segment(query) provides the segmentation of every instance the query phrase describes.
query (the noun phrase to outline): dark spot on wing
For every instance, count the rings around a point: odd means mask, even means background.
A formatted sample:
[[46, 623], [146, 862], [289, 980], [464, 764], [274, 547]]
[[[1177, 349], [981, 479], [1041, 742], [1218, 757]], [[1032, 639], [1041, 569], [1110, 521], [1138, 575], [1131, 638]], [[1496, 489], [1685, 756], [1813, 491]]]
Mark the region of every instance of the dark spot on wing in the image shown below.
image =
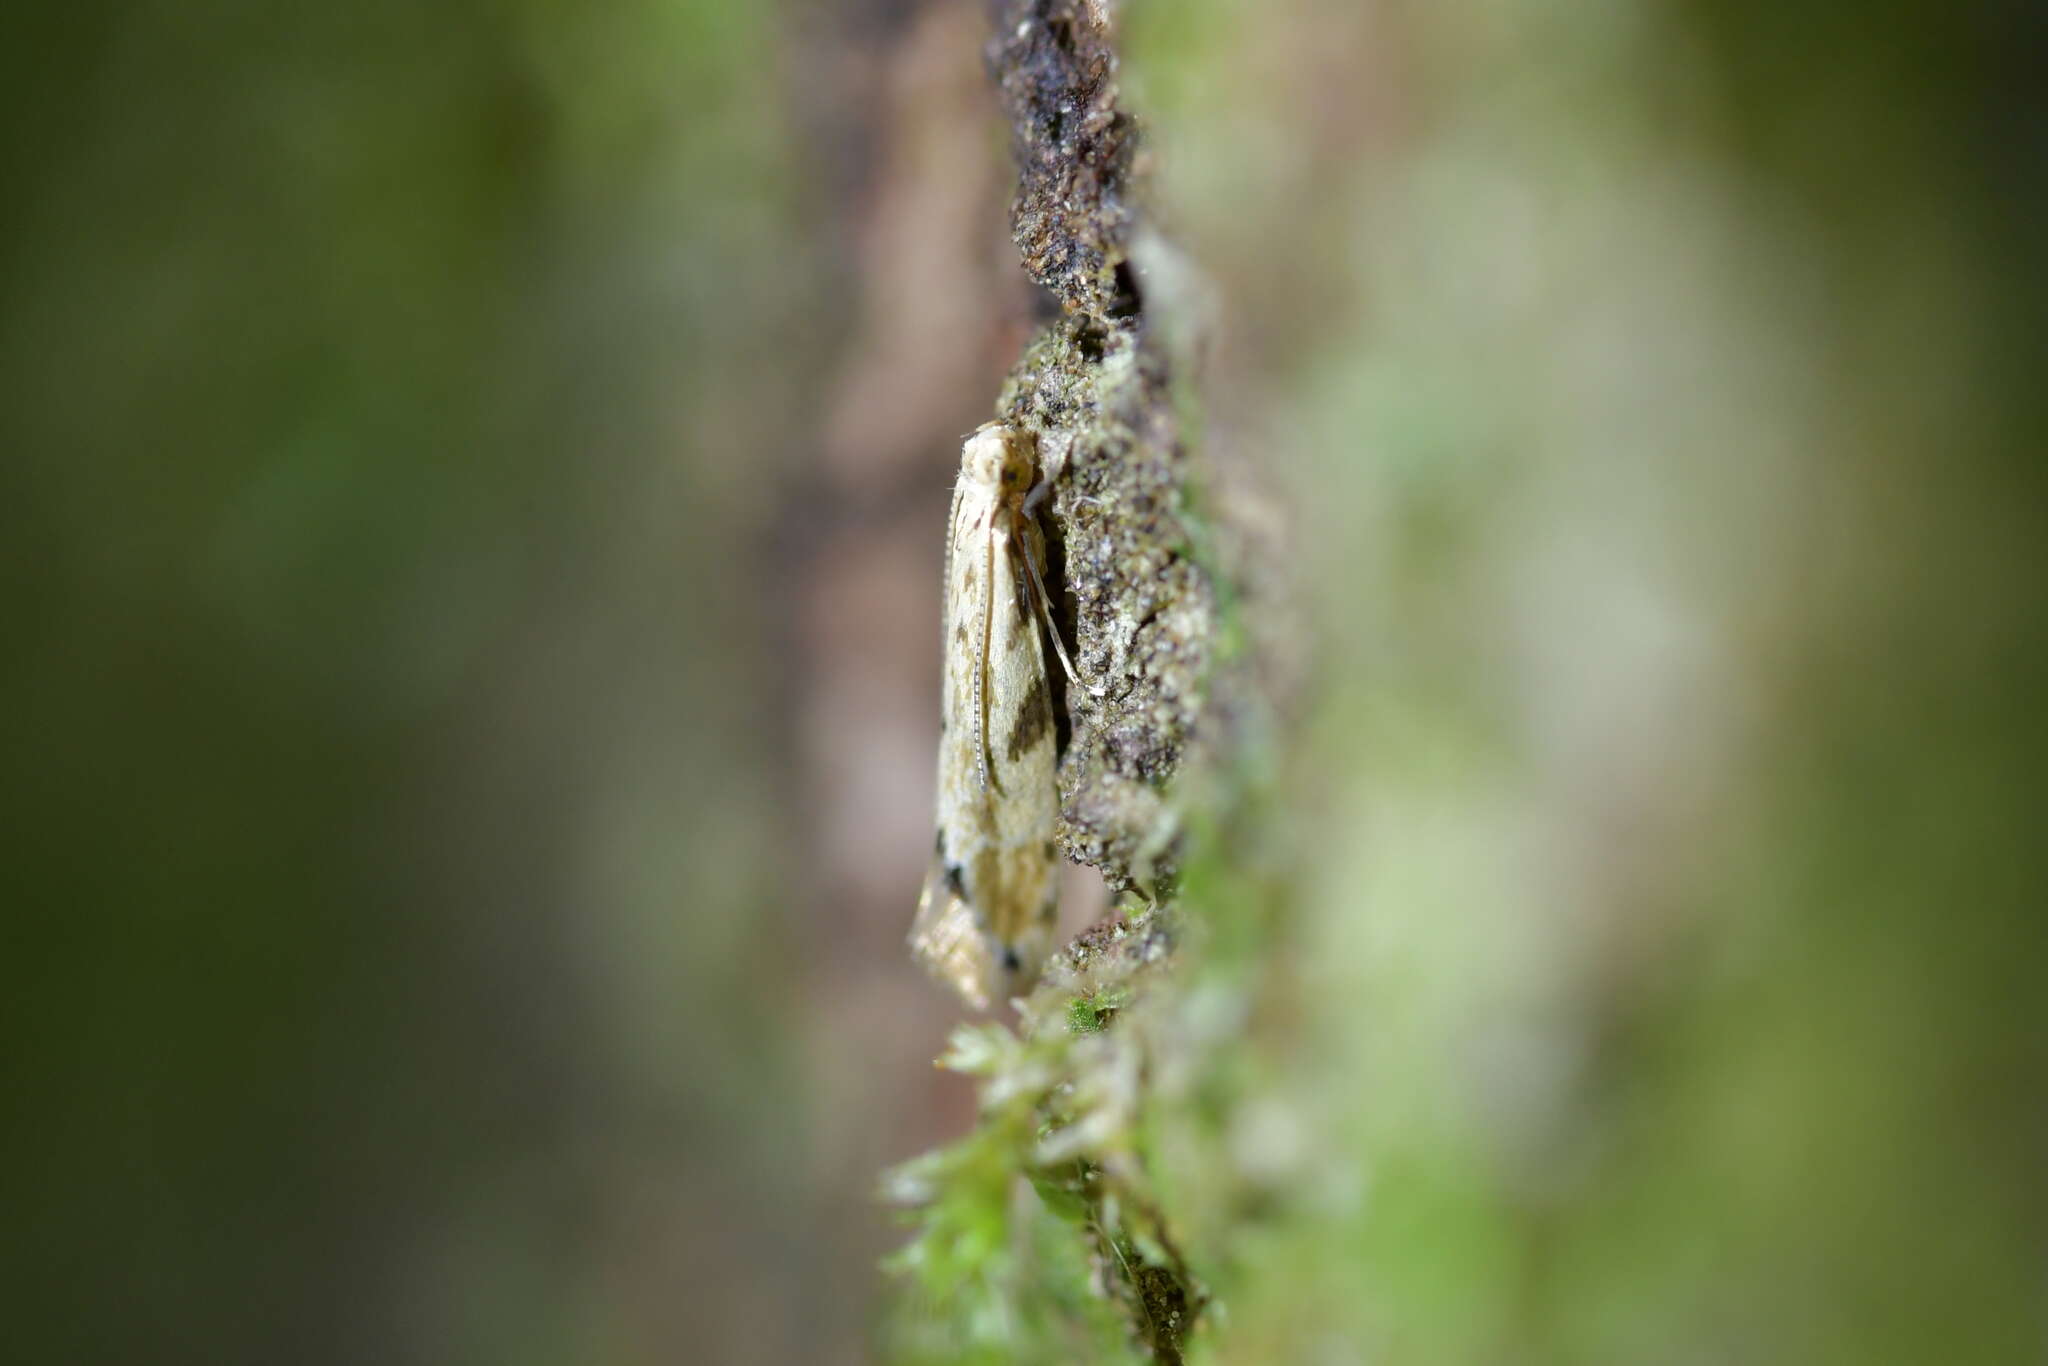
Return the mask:
[[953, 634], [953, 639], [957, 646], [965, 646], [970, 642], [966, 624], [963, 620], [955, 623]]
[[1015, 973], [1021, 969], [1021, 960], [1016, 950], [1012, 947], [1006, 945], [1003, 950], [1003, 966], [1008, 972]]
[[1048, 839], [1043, 842], [1043, 856], [1049, 861], [1056, 858], [1057, 852], [1055, 844], [1052, 839]]
[[964, 870], [960, 864], [949, 863], [945, 866], [944, 877], [947, 886], [954, 896], [963, 901], [970, 900], [964, 881]]
[[1030, 689], [1018, 711], [1007, 744], [1007, 759], [1014, 763], [1028, 749], [1049, 732], [1052, 721], [1050, 702], [1045, 678], [1041, 675], [1033, 679]]

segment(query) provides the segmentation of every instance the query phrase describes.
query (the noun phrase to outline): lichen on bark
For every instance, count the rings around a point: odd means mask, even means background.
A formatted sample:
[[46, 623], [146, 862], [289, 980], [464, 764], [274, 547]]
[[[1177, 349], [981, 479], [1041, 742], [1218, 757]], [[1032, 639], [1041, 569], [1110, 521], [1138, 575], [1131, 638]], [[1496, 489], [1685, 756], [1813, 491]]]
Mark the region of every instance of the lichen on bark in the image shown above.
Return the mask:
[[[989, 1307], [950, 1310], [966, 1341], [931, 1341], [934, 1360], [978, 1342], [1009, 1360], [1036, 1359], [1027, 1324], [1051, 1321], [1049, 1343], [1089, 1316], [1055, 1287], [1054, 1258], [1037, 1257], [1035, 1283], [1013, 1246], [1041, 1224], [1021, 1220], [1002, 1192], [1025, 1178], [1073, 1251], [1086, 1253], [1097, 1306], [1113, 1306], [1126, 1345], [1151, 1361], [1177, 1363], [1208, 1296], [1180, 1250], [1146, 1165], [1146, 1117], [1163, 1042], [1172, 1036], [1170, 975], [1185, 928], [1173, 899], [1178, 866], [1189, 853], [1185, 781], [1235, 744], [1242, 672], [1225, 645], [1216, 536], [1196, 512], [1203, 475], [1185, 421], [1191, 410], [1174, 315], [1185, 273], [1167, 249], [1143, 221], [1144, 154], [1136, 121], [1119, 107], [1110, 16], [1101, 0], [993, 0], [986, 58], [1008, 120], [1019, 177], [1011, 224], [1024, 267], [1058, 309], [1026, 347], [999, 395], [996, 417], [1037, 436], [1042, 464], [1059, 472], [1044, 519], [1059, 631], [1072, 642], [1082, 687], [1063, 686], [1059, 845], [1069, 859], [1096, 868], [1133, 913], [1089, 929], [1053, 957], [1013, 1032], [997, 1024], [961, 1030], [942, 1065], [981, 1077], [981, 1119], [974, 1133], [891, 1174], [890, 1196], [918, 1208], [923, 1230], [895, 1264], [916, 1274], [930, 1300]], [[1011, 1335], [998, 1343], [980, 1334], [994, 1320]]]
[[1088, 688], [1066, 693], [1069, 739], [1061, 766], [1061, 845], [1068, 858], [1099, 869], [1113, 889], [1159, 896], [1172, 887], [1177, 827], [1165, 790], [1199, 739], [1215, 657], [1217, 595], [1211, 568], [1200, 561], [1189, 496], [1196, 474], [1175, 391], [1182, 378], [1156, 315], [1174, 301], [1153, 296], [1151, 273], [1144, 269], [1143, 152], [1137, 122], [1118, 106], [1115, 50], [1106, 7], [1072, 0], [995, 0], [987, 57], [1008, 119], [1019, 178], [1011, 224], [1026, 272], [1058, 302], [1060, 314], [1029, 344], [1002, 391], [997, 410], [1005, 421], [1038, 434], [1043, 459], [1065, 464], [1051, 501], [1048, 531], [1065, 591], [1059, 608], [1077, 644], [1076, 662]]

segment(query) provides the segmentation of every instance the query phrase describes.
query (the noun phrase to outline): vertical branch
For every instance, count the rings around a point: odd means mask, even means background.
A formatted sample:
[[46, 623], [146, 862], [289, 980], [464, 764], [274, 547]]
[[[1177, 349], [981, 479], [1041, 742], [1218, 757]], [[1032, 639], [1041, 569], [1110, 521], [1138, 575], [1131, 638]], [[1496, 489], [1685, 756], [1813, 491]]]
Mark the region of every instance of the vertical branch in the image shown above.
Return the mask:
[[[1035, 434], [1046, 469], [1058, 471], [1044, 519], [1053, 614], [1086, 687], [1064, 689], [1069, 738], [1060, 763], [1060, 848], [1146, 904], [1138, 914], [1086, 930], [1049, 963], [1014, 1036], [997, 1025], [959, 1034], [943, 1065], [983, 1077], [981, 1124], [957, 1144], [899, 1168], [887, 1185], [891, 1199], [920, 1208], [921, 1234], [894, 1262], [920, 1278], [929, 1294], [959, 1302], [962, 1284], [1004, 1305], [1006, 1323], [1073, 1315], [1046, 1286], [1023, 1287], [972, 1232], [1015, 1218], [1000, 1195], [1007, 1179], [1029, 1178], [1049, 1215], [1090, 1260], [1115, 1332], [1153, 1362], [1176, 1363], [1207, 1301], [1153, 1189], [1145, 1131], [1162, 1047], [1178, 1048], [1171, 1010], [1182, 923], [1173, 897], [1187, 832], [1177, 780], [1197, 770], [1217, 771], [1240, 745], [1239, 700], [1251, 695], [1235, 657], [1221, 648], [1222, 570], [1204, 549], [1217, 540], [1195, 511], [1202, 473], [1185, 429], [1187, 375], [1170, 338], [1190, 311], [1173, 286], [1191, 278], [1144, 219], [1145, 151], [1137, 121], [1119, 106], [1112, 26], [1104, 0], [991, 0], [986, 59], [1008, 122], [1019, 177], [1011, 224], [1023, 267], [1057, 309], [1014, 365], [996, 406], [999, 420]], [[955, 1330], [974, 1335], [977, 1319], [957, 1316]]]
[[[1214, 650], [1216, 596], [1209, 572], [1191, 553], [1199, 535], [1187, 520], [1191, 460], [1175, 398], [1176, 368], [1152, 316], [1158, 306], [1143, 284], [1142, 145], [1138, 123], [1119, 105], [1109, 8], [1099, 0], [994, 0], [987, 58], [1008, 122], [1019, 177], [1011, 225], [1025, 271], [1058, 302], [1059, 313], [1026, 348], [998, 403], [1004, 420], [1039, 433], [1040, 446], [1065, 466], [1051, 503], [1050, 531], [1059, 561], [1080, 670], [1099, 698], [1071, 689], [1066, 699], [1071, 738], [1061, 766], [1061, 844], [1068, 857], [1099, 869], [1115, 890], [1138, 890], [1159, 904], [1170, 896], [1179, 838], [1165, 791], [1198, 733]], [[1069, 1193], [1081, 1204], [1105, 1289], [1123, 1309], [1133, 1337], [1154, 1361], [1175, 1363], [1204, 1300], [1128, 1160], [1082, 1161]], [[1119, 942], [1148, 952], [1112, 952], [1086, 935], [1069, 949], [1039, 1002], [1070, 998], [1074, 969], [1121, 986], [1170, 947], [1170, 911], [1160, 904], [1151, 930]]]
[[1075, 637], [1080, 670], [1105, 698], [1067, 697], [1072, 739], [1062, 763], [1062, 846], [1068, 857], [1101, 870], [1113, 888], [1160, 896], [1171, 887], [1177, 831], [1162, 792], [1197, 737], [1214, 654], [1216, 595], [1210, 572], [1191, 551], [1202, 540], [1187, 514], [1192, 465], [1175, 400], [1176, 369], [1154, 315], [1173, 301], [1150, 297], [1144, 259], [1160, 249], [1143, 224], [1143, 150], [1137, 121], [1118, 106], [1115, 53], [1106, 5], [1078, 0], [994, 0], [988, 60], [1009, 124], [1019, 179], [1011, 223], [1024, 268], [1058, 303], [1061, 312], [1026, 348], [998, 403], [1004, 420], [1039, 433], [1041, 447], [1066, 461], [1051, 504], [1051, 532], [1065, 581], [1059, 604]]

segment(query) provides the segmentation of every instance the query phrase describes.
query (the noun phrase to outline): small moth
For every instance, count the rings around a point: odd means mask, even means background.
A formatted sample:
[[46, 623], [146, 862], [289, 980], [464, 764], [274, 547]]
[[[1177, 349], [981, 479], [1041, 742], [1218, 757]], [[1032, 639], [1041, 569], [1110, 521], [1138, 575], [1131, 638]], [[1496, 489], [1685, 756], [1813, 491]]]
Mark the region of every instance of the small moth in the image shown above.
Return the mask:
[[1043, 578], [1044, 543], [1034, 515], [1058, 469], [1039, 479], [1036, 437], [1002, 423], [988, 423], [966, 439], [949, 522], [945, 577], [942, 731], [938, 763], [937, 846], [909, 938], [914, 956], [978, 1009], [1028, 986], [1050, 944], [1056, 914], [1057, 856], [1053, 838], [1058, 810], [1054, 716], [1039, 625], [1042, 618], [1064, 665], [1072, 670], [1053, 624]]

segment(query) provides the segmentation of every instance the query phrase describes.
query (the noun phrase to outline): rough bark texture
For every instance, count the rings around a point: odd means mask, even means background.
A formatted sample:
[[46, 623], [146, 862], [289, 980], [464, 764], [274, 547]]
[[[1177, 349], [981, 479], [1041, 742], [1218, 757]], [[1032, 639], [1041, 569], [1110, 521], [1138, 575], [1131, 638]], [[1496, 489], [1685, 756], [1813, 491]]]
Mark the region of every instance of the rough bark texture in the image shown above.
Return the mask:
[[1190, 457], [1174, 400], [1175, 367], [1147, 294], [1147, 274], [1138, 259], [1143, 154], [1136, 122], [1117, 107], [1116, 59], [1105, 6], [1071, 0], [995, 0], [988, 60], [1010, 123], [1020, 178], [1011, 222], [1025, 268], [1058, 302], [1062, 312], [1030, 343], [1000, 396], [1000, 416], [1039, 435], [1042, 459], [1066, 462], [1048, 517], [1083, 678], [1100, 696], [1068, 690], [1070, 739], [1061, 769], [1063, 851], [1102, 872], [1113, 888], [1160, 895], [1172, 882], [1176, 829], [1162, 794], [1197, 736], [1214, 657], [1216, 594], [1210, 571], [1196, 559], [1197, 530], [1189, 520]]
[[[1117, 104], [1116, 63], [1106, 6], [1067, 0], [995, 0], [987, 57], [1008, 118], [1020, 178], [1011, 221], [1025, 269], [1061, 309], [1028, 346], [1000, 395], [999, 416], [1038, 435], [1042, 460], [1063, 467], [1046, 521], [1084, 689], [1066, 689], [1068, 741], [1061, 765], [1061, 846], [1067, 857], [1100, 870], [1114, 890], [1139, 892], [1156, 904], [1140, 926], [1100, 926], [1068, 946], [1027, 1011], [1027, 1030], [1059, 1030], [1062, 1003], [1127, 1001], [1170, 952], [1173, 936], [1170, 897], [1179, 838], [1167, 787], [1202, 739], [1217, 638], [1217, 596], [1211, 568], [1198, 561], [1189, 495], [1193, 464], [1175, 400], [1176, 369], [1140, 261], [1142, 153], [1138, 126]], [[1205, 1299], [1124, 1155], [1097, 1153], [1037, 1179], [1061, 1183], [1084, 1208], [1103, 1289], [1123, 1309], [1133, 1338], [1154, 1361], [1175, 1363]], [[1113, 1027], [1114, 1004], [1072, 1027], [1097, 1031]], [[1058, 1124], [1059, 1100], [1072, 1086], [1048, 1093], [1047, 1120]]]

